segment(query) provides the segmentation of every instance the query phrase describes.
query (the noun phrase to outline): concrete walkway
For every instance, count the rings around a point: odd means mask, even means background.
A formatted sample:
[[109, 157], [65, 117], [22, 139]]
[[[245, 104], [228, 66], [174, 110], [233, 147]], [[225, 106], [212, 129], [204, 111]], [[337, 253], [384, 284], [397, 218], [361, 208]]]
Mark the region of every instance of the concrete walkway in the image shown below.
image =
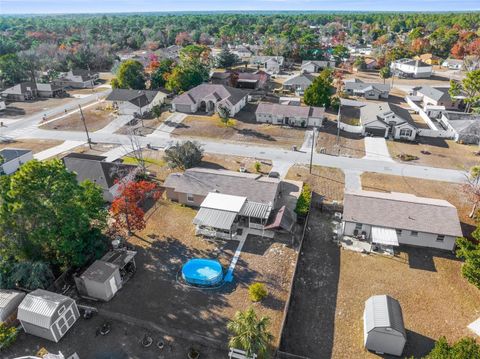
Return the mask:
[[127, 123], [133, 119], [133, 116], [129, 115], [119, 115], [105, 127], [97, 131], [94, 132], [99, 133], [114, 133], [122, 127], [126, 125]]
[[365, 149], [366, 155], [362, 158], [371, 160], [386, 161], [393, 162], [387, 147], [385, 139], [380, 137], [365, 137]]
[[179, 125], [187, 116], [186, 114], [177, 112], [174, 112], [154, 131], [152, 135], [161, 136], [169, 136]]
[[354, 190], [354, 191], [363, 189], [362, 188], [361, 181], [361, 177], [362, 172], [358, 171], [350, 170], [345, 170], [347, 169], [343, 170], [343, 171], [345, 175], [345, 190]]
[[239, 258], [246, 239], [248, 236], [248, 229], [244, 227], [243, 232], [241, 238], [239, 238], [239, 244], [236, 250], [233, 258], [231, 262], [228, 270], [224, 278], [225, 283], [226, 282], [231, 282], [233, 279], [233, 273], [237, 262]]
[[312, 148], [312, 143], [314, 135], [314, 131], [315, 131], [315, 142], [313, 145], [314, 150], [316, 145], [316, 144], [318, 136], [317, 137], [318, 132], [315, 128], [314, 130], [307, 130], [305, 132], [305, 138], [301, 148], [300, 151], [305, 152], [311, 152]]
[[284, 179], [286, 176], [289, 170], [294, 164], [293, 162], [274, 160], [276, 161], [272, 161], [272, 167], [271, 172], [277, 172], [280, 174], [280, 178]]
[[478, 336], [480, 336], [480, 318], [468, 325], [468, 329], [469, 329]]
[[130, 145], [122, 145], [118, 147], [104, 153], [101, 155], [106, 157], [105, 161], [107, 161], [111, 162], [121, 158], [125, 156], [134, 151], [133, 147]]
[[41, 161], [52, 157], [62, 153], [70, 150], [74, 148], [82, 145], [86, 143], [86, 141], [68, 141], [68, 140], [63, 143], [57, 146], [48, 149], [38, 153], [34, 155], [34, 158]]

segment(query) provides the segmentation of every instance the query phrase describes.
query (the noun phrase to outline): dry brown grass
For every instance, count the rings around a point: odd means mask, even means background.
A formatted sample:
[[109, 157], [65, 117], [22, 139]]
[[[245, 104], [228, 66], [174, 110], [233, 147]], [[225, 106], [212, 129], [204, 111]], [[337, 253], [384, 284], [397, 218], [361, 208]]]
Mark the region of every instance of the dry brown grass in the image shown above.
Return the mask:
[[[362, 318], [365, 301], [372, 295], [387, 294], [399, 300], [402, 307], [407, 336], [407, 346], [403, 355], [414, 355], [418, 357], [430, 348], [433, 340], [437, 340], [441, 336], [446, 336], [451, 342], [472, 334], [466, 326], [478, 318], [480, 311], [480, 291], [468, 283], [461, 275], [461, 263], [450, 256], [431, 256], [429, 248], [409, 248], [406, 252], [402, 252], [399, 258], [391, 258], [375, 255], [368, 256], [345, 250], [340, 252], [340, 273], [336, 304], [333, 358], [379, 358], [376, 354], [368, 352], [363, 348], [363, 323]], [[430, 261], [430, 269], [421, 267]], [[411, 264], [418, 261], [419, 267]]]
[[[136, 280], [149, 285], [149, 289], [144, 290], [145, 303], [155, 302], [155, 315], [171, 321], [173, 327], [192, 324], [188, 328], [184, 326], [182, 330], [195, 331], [200, 324], [203, 329], [202, 334], [214, 331], [224, 332], [226, 322], [234, 316], [235, 312], [253, 306], [259, 315], [271, 317], [270, 331], [278, 338], [284, 306], [288, 295], [289, 283], [293, 274], [295, 251], [282, 244], [259, 238], [248, 238], [234, 272], [236, 284], [235, 289], [209, 293], [191, 289], [186, 297], [185, 289], [171, 282], [171, 271], [164, 269], [150, 270], [156, 266], [162, 267], [164, 263], [176, 263], [179, 267], [185, 259], [181, 258], [180, 252], [188, 258], [195, 257], [215, 258], [215, 250], [220, 247], [222, 252], [218, 258], [224, 267], [228, 266], [238, 243], [234, 241], [228, 243], [207, 241], [195, 236], [192, 221], [197, 211], [187, 207], [165, 200], [160, 200], [156, 207], [147, 212], [147, 227], [129, 240], [131, 244], [144, 249], [147, 255], [145, 264], [140, 261], [140, 266], [149, 269], [141, 278], [137, 275]], [[249, 299], [248, 286], [254, 282], [264, 282], [270, 295], [262, 302], [253, 304]], [[155, 293], [160, 287], [165, 286], [169, 288], [164, 294], [153, 298], [148, 297], [149, 292]], [[149, 308], [144, 308], [141, 315], [147, 315]], [[181, 322], [186, 319], [184, 313], [187, 313], [188, 323]], [[197, 304], [193, 307], [188, 301], [192, 301]], [[155, 281], [150, 280], [149, 276], [155, 276]], [[215, 322], [216, 328], [208, 327]], [[208, 306], [208, 310], [202, 310], [203, 306]], [[138, 281], [136, 286], [143, 286]], [[127, 285], [126, 290], [133, 289]], [[120, 296], [129, 294], [121, 292]]]
[[313, 191], [322, 196], [324, 196], [326, 201], [342, 201], [344, 192], [344, 183], [345, 179], [344, 174], [341, 170], [334, 168], [318, 166], [313, 166], [311, 175], [309, 172], [309, 166], [295, 165], [289, 169], [286, 179], [301, 181], [310, 185]]
[[[115, 117], [113, 113], [109, 108], [107, 104], [101, 103], [82, 109], [85, 120], [88, 130], [94, 132], [108, 125]], [[41, 129], [67, 131], [84, 131], [84, 125], [82, 121], [80, 111], [77, 111], [67, 116], [40, 126]]]
[[463, 234], [468, 237], [475, 227], [475, 221], [468, 216], [471, 210], [471, 204], [466, 200], [466, 195], [462, 192], [463, 188], [461, 184], [413, 178], [409, 177], [404, 177], [367, 172], [362, 174], [361, 178], [362, 182], [362, 186], [364, 190], [379, 191], [390, 191], [410, 193], [423, 197], [442, 199], [446, 200], [452, 204], [457, 208], [462, 227]]
[[73, 98], [67, 97], [65, 98], [56, 98], [36, 99], [35, 101], [19, 102], [11, 102], [7, 103], [7, 108], [2, 115], [2, 117], [15, 119], [16, 118], [32, 115], [36, 113], [40, 113], [54, 107], [71, 102]]
[[141, 119], [134, 125], [125, 125], [114, 133], [121, 134], [129, 134], [134, 133], [141, 136], [147, 135], [152, 133], [172, 114], [168, 111], [163, 111], [160, 116], [148, 119], [143, 119], [143, 127]]
[[[475, 156], [475, 151], [478, 151], [478, 147], [460, 144], [452, 140], [420, 138], [419, 144], [408, 143], [393, 141], [387, 141], [387, 146], [391, 155], [394, 159], [398, 160], [397, 156], [401, 154], [406, 154], [418, 156], [419, 159], [409, 163], [428, 166], [461, 170], [467, 170], [472, 166], [480, 163], [480, 156]], [[420, 151], [427, 151], [431, 154], [425, 154]]]
[[21, 140], [17, 140], [13, 142], [7, 143], [0, 143], [0, 149], [9, 148], [14, 148], [27, 149], [32, 150], [33, 153], [37, 153], [58, 145], [64, 142], [60, 140], [51, 140], [29, 139], [23, 139]]
[[364, 139], [362, 136], [341, 131], [337, 141], [337, 131], [336, 122], [325, 121], [324, 126], [320, 129], [317, 144], [317, 151], [324, 149], [325, 153], [332, 155], [357, 158], [361, 158], [366, 155], [365, 150]]
[[289, 128], [275, 125], [255, 123], [251, 118], [251, 113], [248, 120], [243, 120], [241, 112], [239, 116], [242, 120], [234, 120], [228, 125], [223, 124], [218, 115], [208, 116], [187, 116], [180, 126], [173, 132], [173, 135], [188, 137], [196, 137], [211, 138], [230, 141], [247, 142], [264, 145], [275, 146], [286, 148], [290, 148], [294, 145], [300, 147], [303, 142], [305, 134], [305, 129]]
[[[269, 173], [272, 167], [271, 161], [247, 157], [215, 155], [216, 154], [205, 153], [200, 167], [216, 169], [223, 169], [233, 171], [239, 171], [240, 167], [243, 166], [251, 173], [256, 173], [255, 164], [257, 161], [261, 163], [260, 173], [267, 174]], [[164, 181], [169, 174], [181, 171], [178, 169], [173, 169], [169, 168], [163, 158], [164, 156], [164, 151], [160, 150], [144, 150], [143, 153], [146, 164], [147, 170], [154, 173], [159, 180]], [[126, 163], [133, 163], [136, 161], [127, 155], [123, 158]]]

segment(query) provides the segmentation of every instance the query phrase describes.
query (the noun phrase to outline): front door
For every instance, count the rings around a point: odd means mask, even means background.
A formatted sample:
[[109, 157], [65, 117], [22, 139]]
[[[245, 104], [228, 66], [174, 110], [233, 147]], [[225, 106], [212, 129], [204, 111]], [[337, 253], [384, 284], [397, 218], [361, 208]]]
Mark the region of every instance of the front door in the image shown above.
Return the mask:
[[110, 281], [110, 286], [113, 294], [115, 294], [118, 290], [117, 283], [116, 285], [115, 277], [111, 277], [109, 283]]

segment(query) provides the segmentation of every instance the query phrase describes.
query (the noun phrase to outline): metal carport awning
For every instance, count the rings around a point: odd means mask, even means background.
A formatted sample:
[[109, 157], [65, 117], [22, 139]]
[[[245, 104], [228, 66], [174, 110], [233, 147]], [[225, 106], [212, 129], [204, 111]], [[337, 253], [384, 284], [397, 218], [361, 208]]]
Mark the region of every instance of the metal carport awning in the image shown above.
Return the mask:
[[372, 242], [378, 244], [394, 246], [399, 246], [399, 244], [396, 230], [395, 229], [379, 227], [372, 226], [371, 230], [371, 234]]

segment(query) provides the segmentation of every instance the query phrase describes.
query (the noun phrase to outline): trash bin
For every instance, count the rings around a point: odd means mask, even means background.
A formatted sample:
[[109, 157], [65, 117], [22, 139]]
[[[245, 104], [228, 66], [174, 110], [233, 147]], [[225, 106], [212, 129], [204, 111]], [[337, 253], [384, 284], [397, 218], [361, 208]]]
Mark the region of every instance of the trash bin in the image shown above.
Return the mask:
[[292, 151], [297, 151], [297, 146], [295, 145], [292, 146]]

